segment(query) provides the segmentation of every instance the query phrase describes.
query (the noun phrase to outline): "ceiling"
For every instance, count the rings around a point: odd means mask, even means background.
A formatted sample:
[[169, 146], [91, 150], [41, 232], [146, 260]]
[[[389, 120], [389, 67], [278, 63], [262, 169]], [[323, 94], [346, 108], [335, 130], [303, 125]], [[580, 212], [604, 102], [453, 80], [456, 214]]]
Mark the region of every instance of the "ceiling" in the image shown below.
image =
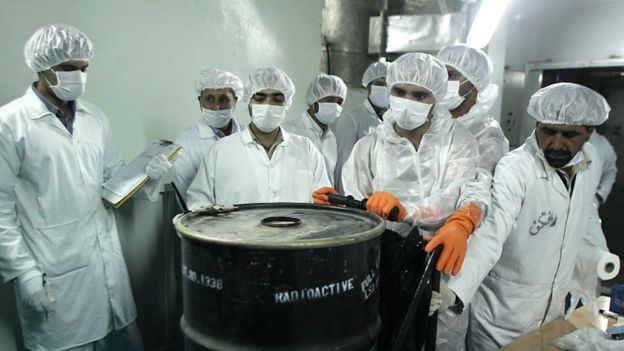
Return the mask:
[[578, 7], [596, 6], [597, 5], [613, 3], [621, 3], [623, 0], [510, 0], [509, 11], [515, 15], [527, 15], [536, 12], [543, 12], [554, 11]]

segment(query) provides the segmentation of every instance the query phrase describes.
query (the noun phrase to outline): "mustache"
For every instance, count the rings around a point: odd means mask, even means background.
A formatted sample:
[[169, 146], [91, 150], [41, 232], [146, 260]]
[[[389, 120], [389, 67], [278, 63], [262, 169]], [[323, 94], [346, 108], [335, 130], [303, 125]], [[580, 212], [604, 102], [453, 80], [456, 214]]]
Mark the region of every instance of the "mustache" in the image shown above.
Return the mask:
[[544, 154], [550, 157], [557, 158], [562, 158], [571, 157], [571, 155], [570, 151], [562, 150], [545, 149]]

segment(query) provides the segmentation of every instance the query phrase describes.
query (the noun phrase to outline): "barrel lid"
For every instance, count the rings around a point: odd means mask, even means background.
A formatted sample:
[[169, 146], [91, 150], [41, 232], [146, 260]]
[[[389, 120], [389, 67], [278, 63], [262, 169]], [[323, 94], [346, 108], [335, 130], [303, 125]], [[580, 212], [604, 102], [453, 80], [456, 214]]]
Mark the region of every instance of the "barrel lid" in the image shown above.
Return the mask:
[[206, 242], [247, 247], [286, 249], [310, 248], [348, 245], [374, 238], [382, 234], [386, 225], [381, 217], [359, 210], [330, 206], [295, 203], [265, 203], [261, 204], [248, 204], [236, 205], [236, 210], [214, 214], [195, 212], [176, 216], [173, 221], [177, 232], [184, 238]]

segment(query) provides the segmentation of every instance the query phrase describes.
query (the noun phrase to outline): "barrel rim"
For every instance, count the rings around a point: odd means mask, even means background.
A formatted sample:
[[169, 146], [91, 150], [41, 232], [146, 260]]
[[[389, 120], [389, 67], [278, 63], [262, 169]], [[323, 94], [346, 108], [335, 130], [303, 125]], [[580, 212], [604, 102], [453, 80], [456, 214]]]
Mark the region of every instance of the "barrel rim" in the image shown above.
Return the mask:
[[211, 238], [206, 237], [203, 233], [190, 229], [181, 223], [183, 219], [193, 216], [198, 215], [198, 212], [192, 212], [175, 216], [173, 222], [178, 235], [186, 239], [212, 244], [259, 249], [296, 249], [321, 248], [343, 246], [355, 244], [373, 239], [381, 235], [385, 229], [385, 221], [377, 215], [361, 210], [332, 206], [302, 203], [276, 202], [278, 203], [250, 203], [233, 205], [240, 210], [264, 208], [305, 208], [307, 209], [317, 207], [324, 210], [341, 211], [369, 218], [374, 222], [377, 221], [377, 225], [370, 229], [365, 231], [352, 234], [329, 238], [300, 240], [289, 242], [282, 241], [276, 242], [265, 241], [261, 242], [249, 242], [237, 240], [231, 240]]

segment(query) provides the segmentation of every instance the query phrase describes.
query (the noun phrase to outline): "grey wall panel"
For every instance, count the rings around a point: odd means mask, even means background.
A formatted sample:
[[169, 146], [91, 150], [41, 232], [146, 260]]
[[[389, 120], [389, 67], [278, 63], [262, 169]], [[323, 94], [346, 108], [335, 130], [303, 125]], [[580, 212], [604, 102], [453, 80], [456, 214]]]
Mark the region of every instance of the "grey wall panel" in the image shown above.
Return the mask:
[[510, 144], [510, 149], [514, 149], [525, 141], [520, 139], [520, 131], [524, 114], [523, 96], [524, 92], [525, 75], [525, 71], [506, 70], [504, 76], [504, 83], [502, 91], [502, 106], [500, 120], [501, 126]]
[[138, 314], [137, 321], [147, 350], [154, 350], [176, 345], [181, 341], [179, 323], [182, 312], [179, 278], [180, 276], [178, 239], [172, 224], [175, 208], [175, 201], [170, 190], [161, 194], [160, 200], [154, 203], [138, 198], [132, 199], [121, 207], [116, 213], [116, 217], [121, 244], [129, 271]]

